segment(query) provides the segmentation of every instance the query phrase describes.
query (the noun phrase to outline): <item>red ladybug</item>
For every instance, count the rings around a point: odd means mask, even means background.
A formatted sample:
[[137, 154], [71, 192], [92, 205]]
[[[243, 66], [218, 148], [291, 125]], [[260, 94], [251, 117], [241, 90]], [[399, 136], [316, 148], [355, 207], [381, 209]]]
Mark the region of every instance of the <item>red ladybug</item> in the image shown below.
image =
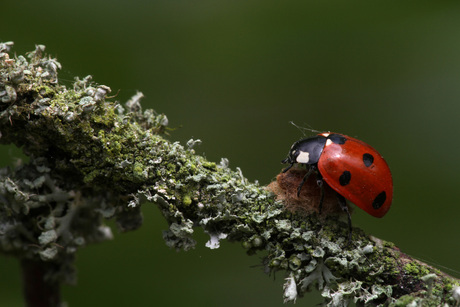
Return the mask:
[[[314, 172], [317, 176], [318, 184], [322, 185], [323, 180], [338, 193], [339, 203], [344, 211], [349, 212], [344, 197], [371, 215], [377, 217], [383, 217], [390, 208], [393, 195], [393, 184], [390, 169], [381, 155], [369, 145], [359, 140], [341, 134], [325, 132], [312, 137], [295, 142], [292, 146], [287, 158], [281, 162], [290, 164], [283, 172], [287, 171], [296, 163], [307, 165], [309, 169], [298, 188], [298, 194], [300, 193], [302, 186], [310, 175]], [[322, 206], [323, 193], [320, 202], [320, 211]], [[350, 228], [351, 230], [351, 219], [348, 212]]]

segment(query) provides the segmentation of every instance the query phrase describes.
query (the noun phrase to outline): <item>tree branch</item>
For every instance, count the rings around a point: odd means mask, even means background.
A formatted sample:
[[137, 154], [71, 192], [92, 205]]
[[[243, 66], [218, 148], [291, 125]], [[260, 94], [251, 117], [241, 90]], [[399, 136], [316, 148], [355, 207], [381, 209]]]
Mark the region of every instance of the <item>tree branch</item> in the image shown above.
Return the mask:
[[[142, 111], [139, 92], [124, 107], [109, 97], [110, 87], [92, 83], [90, 77], [76, 80], [70, 90], [58, 82], [58, 71], [61, 66], [56, 60], [44, 55], [44, 46], [39, 45], [29, 55], [11, 58], [9, 54], [11, 43], [0, 44], [0, 143], [20, 146], [30, 160], [11, 169], [0, 169], [0, 248], [3, 253], [13, 255], [25, 263], [41, 264], [46, 282], [75, 282], [73, 262], [76, 251], [88, 243], [112, 239], [111, 231], [104, 223], [105, 219], [114, 218], [123, 231], [138, 229], [142, 223], [140, 204], [146, 201], [158, 205], [170, 227], [163, 235], [167, 245], [177, 249], [189, 250], [194, 247], [193, 233], [195, 227], [202, 227], [210, 237], [207, 247], [217, 248], [221, 239], [241, 242], [249, 255], [261, 250], [269, 251], [263, 262], [267, 272], [283, 270], [287, 273], [284, 294], [285, 301], [295, 301], [313, 287], [319, 288], [328, 306], [342, 306], [352, 301], [364, 304], [394, 304], [398, 306], [412, 304], [456, 305], [460, 301], [459, 281], [404, 254], [391, 243], [371, 237], [359, 229], [353, 229], [353, 246], [348, 246], [347, 229], [336, 203], [326, 195], [325, 208], [320, 217], [315, 206], [318, 194], [315, 184], [306, 182], [307, 189], [297, 198], [295, 189], [304, 172], [295, 168], [280, 176], [268, 188], [247, 181], [240, 169], [231, 170], [226, 159], [217, 164], [195, 154], [193, 147], [200, 140], [191, 140], [184, 146], [163, 137], [167, 129], [167, 117], [152, 110]], [[25, 283], [31, 282], [25, 269]], [[59, 297], [56, 290], [49, 297]]]

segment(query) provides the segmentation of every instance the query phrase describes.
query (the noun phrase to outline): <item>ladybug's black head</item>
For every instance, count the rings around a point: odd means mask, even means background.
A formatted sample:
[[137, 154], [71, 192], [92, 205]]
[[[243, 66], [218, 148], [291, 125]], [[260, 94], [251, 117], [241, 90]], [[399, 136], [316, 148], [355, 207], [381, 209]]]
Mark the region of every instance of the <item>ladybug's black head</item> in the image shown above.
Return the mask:
[[289, 163], [290, 165], [283, 172], [287, 171], [296, 163], [310, 165], [318, 163], [320, 157], [324, 147], [326, 143], [327, 138], [323, 136], [319, 135], [318, 136], [307, 138], [296, 142], [292, 145], [289, 153], [287, 158], [282, 161], [282, 163]]

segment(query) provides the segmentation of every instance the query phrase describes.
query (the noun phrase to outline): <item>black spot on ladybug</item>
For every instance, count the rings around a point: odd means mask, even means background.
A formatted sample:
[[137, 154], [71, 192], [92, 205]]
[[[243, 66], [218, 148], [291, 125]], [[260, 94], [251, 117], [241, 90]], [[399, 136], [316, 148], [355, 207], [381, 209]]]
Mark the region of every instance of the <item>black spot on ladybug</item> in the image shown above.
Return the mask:
[[329, 139], [335, 144], [341, 145], [345, 144], [347, 138], [342, 135], [336, 134], [332, 134], [327, 138]]
[[372, 207], [376, 210], [377, 210], [385, 203], [386, 199], [386, 193], [387, 192], [383, 191], [381, 193], [377, 195], [377, 196], [374, 200], [372, 204]]
[[339, 180], [339, 182], [341, 186], [344, 186], [350, 183], [351, 177], [351, 173], [349, 171], [345, 171], [340, 175]]
[[366, 167], [368, 167], [372, 165], [374, 160], [374, 158], [371, 154], [367, 153], [363, 154], [363, 162]]

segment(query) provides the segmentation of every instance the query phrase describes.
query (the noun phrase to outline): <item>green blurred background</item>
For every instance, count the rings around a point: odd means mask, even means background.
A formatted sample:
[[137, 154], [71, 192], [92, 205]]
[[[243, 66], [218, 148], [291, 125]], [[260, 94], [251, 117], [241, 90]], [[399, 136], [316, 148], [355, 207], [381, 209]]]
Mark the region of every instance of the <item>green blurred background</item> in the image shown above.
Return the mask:
[[[171, 139], [184, 143], [192, 137], [201, 139], [204, 143], [196, 149], [213, 162], [228, 157], [232, 168], [240, 167], [248, 178], [267, 185], [282, 168], [280, 164], [292, 143], [304, 135], [288, 122], [315, 129], [339, 132], [362, 139], [380, 151], [392, 169], [395, 186], [393, 207], [384, 219], [376, 219], [356, 209], [352, 222], [371, 234], [394, 242], [405, 252], [446, 270], [450, 274], [460, 277], [459, 202], [458, 192], [460, 146], [456, 143], [460, 116], [460, 4], [456, 1], [264, 1], [170, 1], [3, 1], [1, 6], [0, 41], [15, 41], [14, 51], [20, 54], [33, 50], [36, 43], [45, 44], [48, 52], [62, 62], [61, 81], [69, 82], [76, 76], [93, 75], [96, 82], [110, 86], [123, 103], [139, 89], [145, 94], [144, 106], [168, 115], [171, 127], [180, 127], [171, 134]], [[140, 230], [124, 234], [117, 233], [114, 241], [87, 247], [78, 253], [78, 286], [64, 286], [63, 297], [72, 306], [204, 306], [282, 306], [283, 273], [277, 273], [275, 277], [266, 275], [258, 265], [263, 254], [249, 257], [238, 244], [223, 242], [219, 250], [210, 250], [204, 247], [207, 237], [197, 230], [198, 247], [190, 252], [177, 252], [165, 246], [160, 232], [168, 227], [154, 206], [146, 205], [143, 209], [146, 221]], [[0, 260], [0, 306], [22, 306], [19, 265], [15, 259], [2, 256]], [[11, 164], [19, 151], [9, 147], [1, 147], [1, 165]], [[302, 306], [312, 306], [322, 299], [317, 292], [297, 301]]]

